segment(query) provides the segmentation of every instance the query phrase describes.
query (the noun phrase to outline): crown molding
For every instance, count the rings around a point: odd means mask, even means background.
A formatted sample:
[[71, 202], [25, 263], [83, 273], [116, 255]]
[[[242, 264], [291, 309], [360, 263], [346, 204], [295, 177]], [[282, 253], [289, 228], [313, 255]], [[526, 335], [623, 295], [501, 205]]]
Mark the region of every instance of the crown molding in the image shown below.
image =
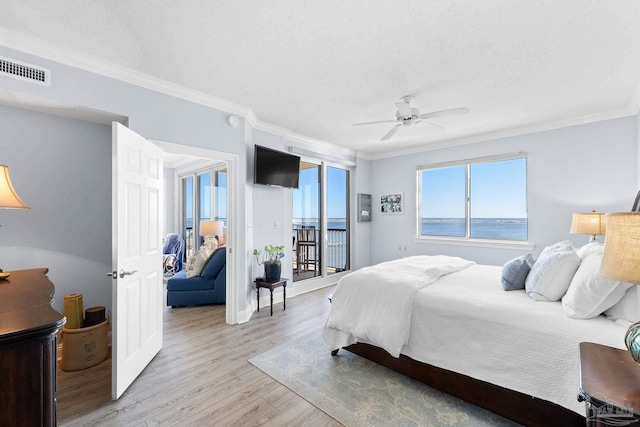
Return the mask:
[[[387, 151], [380, 153], [372, 153], [368, 156], [368, 160], [377, 160], [406, 155], [415, 154], [427, 151], [431, 151], [458, 146], [506, 138], [553, 130], [626, 117], [637, 115], [638, 111], [631, 107], [615, 111], [562, 120], [540, 124], [507, 129], [481, 134], [476, 134], [465, 137], [426, 143], [422, 145], [401, 150]], [[365, 158], [361, 154], [360, 158]]]
[[615, 111], [541, 124], [508, 129], [429, 143], [400, 150], [387, 150], [379, 152], [370, 152], [366, 150], [353, 150], [295, 133], [289, 129], [262, 121], [257, 117], [251, 108], [145, 74], [44, 40], [0, 27], [0, 46], [60, 63], [138, 86], [161, 93], [242, 117], [255, 129], [280, 136], [295, 144], [301, 144], [305, 148], [321, 155], [323, 152], [359, 158], [371, 161], [485, 141], [545, 131], [634, 115], [640, 111], [640, 83], [636, 88], [627, 108]]

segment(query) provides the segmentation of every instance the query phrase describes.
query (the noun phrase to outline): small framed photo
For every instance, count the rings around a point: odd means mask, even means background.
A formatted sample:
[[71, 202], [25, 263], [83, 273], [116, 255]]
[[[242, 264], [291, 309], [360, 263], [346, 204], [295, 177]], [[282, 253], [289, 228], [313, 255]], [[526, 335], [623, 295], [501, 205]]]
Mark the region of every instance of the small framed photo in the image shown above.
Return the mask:
[[388, 194], [384, 194], [380, 196], [380, 214], [404, 214], [404, 205], [403, 207], [404, 200], [403, 193], [392, 193]]

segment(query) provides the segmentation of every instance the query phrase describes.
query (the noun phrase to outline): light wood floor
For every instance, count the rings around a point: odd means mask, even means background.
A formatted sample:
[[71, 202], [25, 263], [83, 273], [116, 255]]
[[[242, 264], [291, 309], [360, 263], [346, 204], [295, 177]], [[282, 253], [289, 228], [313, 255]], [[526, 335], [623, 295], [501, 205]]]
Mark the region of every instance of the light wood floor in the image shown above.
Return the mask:
[[333, 286], [287, 299], [287, 311], [282, 311], [282, 303], [275, 305], [273, 317], [269, 317], [269, 307], [261, 307], [260, 313], [255, 313], [248, 323], [232, 326], [225, 324], [225, 306], [208, 306], [166, 309], [164, 320], [164, 345], [160, 352], [118, 401], [111, 401], [111, 359], [91, 368], [74, 372], [59, 371], [57, 396], [58, 404], [58, 423], [62, 426], [171, 426], [175, 425], [216, 426], [289, 426], [338, 426], [342, 425], [247, 362], [252, 357], [322, 326], [329, 312], [328, 296], [333, 292]]

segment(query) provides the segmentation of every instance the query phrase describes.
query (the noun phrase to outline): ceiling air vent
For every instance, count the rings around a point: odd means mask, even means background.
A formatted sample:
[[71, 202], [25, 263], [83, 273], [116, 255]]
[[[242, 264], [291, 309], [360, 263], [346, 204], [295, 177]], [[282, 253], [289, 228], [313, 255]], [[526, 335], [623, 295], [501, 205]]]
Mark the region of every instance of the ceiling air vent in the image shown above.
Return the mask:
[[12, 77], [21, 80], [43, 85], [48, 86], [50, 85], [50, 70], [45, 68], [29, 64], [13, 59], [0, 56], [0, 76]]

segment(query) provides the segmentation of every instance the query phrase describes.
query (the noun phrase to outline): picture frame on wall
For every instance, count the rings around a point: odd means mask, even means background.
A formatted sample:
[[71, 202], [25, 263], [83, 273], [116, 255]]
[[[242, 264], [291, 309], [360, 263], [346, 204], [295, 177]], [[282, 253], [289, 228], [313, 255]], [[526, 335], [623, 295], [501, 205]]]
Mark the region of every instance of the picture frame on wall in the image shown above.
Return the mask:
[[382, 194], [380, 197], [380, 208], [379, 213], [385, 215], [398, 215], [404, 213], [404, 197], [403, 193], [390, 193], [386, 194]]

